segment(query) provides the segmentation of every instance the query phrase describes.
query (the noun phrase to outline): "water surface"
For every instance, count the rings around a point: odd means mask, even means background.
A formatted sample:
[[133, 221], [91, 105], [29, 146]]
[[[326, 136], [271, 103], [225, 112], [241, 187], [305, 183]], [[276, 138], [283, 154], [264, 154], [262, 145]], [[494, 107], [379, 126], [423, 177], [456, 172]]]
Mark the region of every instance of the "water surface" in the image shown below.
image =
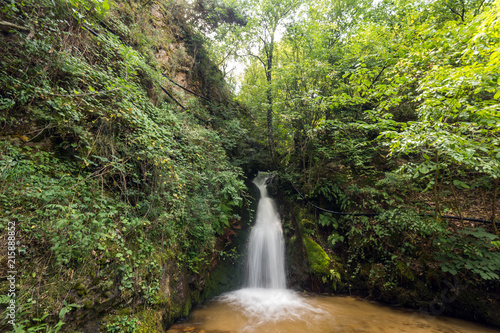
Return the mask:
[[474, 323], [452, 318], [428, 316], [418, 312], [390, 307], [352, 297], [311, 295], [312, 294], [301, 294], [288, 290], [258, 289], [242, 289], [221, 296], [199, 308], [193, 310], [188, 321], [183, 323], [175, 324], [166, 332], [173, 333], [187, 332], [200, 333], [299, 333], [358, 333], [362, 332], [374, 333], [487, 333], [500, 331]]

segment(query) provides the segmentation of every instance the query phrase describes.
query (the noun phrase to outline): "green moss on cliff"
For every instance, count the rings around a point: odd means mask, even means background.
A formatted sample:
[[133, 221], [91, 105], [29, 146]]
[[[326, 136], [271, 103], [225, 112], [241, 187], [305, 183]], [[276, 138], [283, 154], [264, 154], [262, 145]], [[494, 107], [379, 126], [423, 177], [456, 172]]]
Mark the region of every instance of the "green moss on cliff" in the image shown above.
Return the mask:
[[303, 238], [309, 261], [309, 265], [311, 270], [314, 274], [321, 275], [328, 275], [330, 266], [330, 258], [326, 252], [321, 248], [321, 246], [314, 241], [309, 237], [305, 237]]

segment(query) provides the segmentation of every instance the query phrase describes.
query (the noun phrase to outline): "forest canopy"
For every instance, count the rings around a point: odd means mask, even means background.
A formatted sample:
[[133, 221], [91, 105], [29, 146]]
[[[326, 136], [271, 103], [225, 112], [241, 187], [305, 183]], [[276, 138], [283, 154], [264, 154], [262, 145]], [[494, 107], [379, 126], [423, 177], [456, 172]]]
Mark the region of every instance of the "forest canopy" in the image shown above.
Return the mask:
[[[500, 70], [500, 2], [476, 0], [470, 1], [368, 1], [358, 0], [336, 1], [330, 0], [309, 2], [268, 0], [251, 3], [230, 1], [241, 12], [251, 16], [245, 27], [233, 32], [242, 40], [238, 47], [226, 48], [235, 40], [233, 34], [228, 40], [225, 32], [212, 37], [216, 42], [210, 44], [213, 49], [226, 51], [225, 59], [232, 57], [245, 61], [246, 67], [241, 77], [237, 99], [249, 108], [260, 141], [268, 147], [275, 164], [293, 162], [303, 173], [324, 167], [327, 159], [339, 154], [351, 159], [351, 171], [358, 174], [371, 157], [369, 151], [375, 149], [386, 158], [413, 157], [401, 165], [400, 169], [417, 180], [427, 181], [430, 188], [439, 188], [440, 170], [444, 170], [453, 187], [461, 189], [471, 186], [463, 177], [489, 179], [494, 185], [500, 176]], [[439, 201], [436, 197], [436, 211], [440, 211]]]

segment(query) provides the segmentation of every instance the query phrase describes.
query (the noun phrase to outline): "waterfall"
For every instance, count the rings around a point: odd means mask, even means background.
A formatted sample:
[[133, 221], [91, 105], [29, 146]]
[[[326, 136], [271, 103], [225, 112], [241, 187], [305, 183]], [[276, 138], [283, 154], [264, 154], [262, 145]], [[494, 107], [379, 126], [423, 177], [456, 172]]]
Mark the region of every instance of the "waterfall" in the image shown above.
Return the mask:
[[[280, 320], [298, 320], [305, 314], [324, 316], [326, 313], [320, 309], [316, 309], [305, 301], [299, 294], [291, 290], [286, 289], [285, 262], [285, 249], [280, 217], [274, 200], [268, 196], [266, 185], [271, 176], [260, 173], [253, 181], [260, 191], [260, 198], [257, 209], [255, 223], [250, 233], [247, 260], [247, 275], [246, 288], [224, 294], [218, 298], [221, 302], [228, 303], [233, 307], [241, 309], [248, 321], [248, 325], [240, 332], [260, 332], [259, 327], [263, 324], [269, 322], [276, 322]], [[271, 330], [276, 333], [280, 330]]]
[[248, 274], [248, 279], [247, 283], [249, 288], [261, 288], [282, 289], [286, 289], [285, 264], [284, 242], [281, 224], [281, 219], [276, 207], [274, 200], [268, 196], [266, 187], [269, 175], [260, 173], [253, 181], [260, 191], [260, 198], [256, 214], [256, 222], [250, 234], [248, 249], [248, 260], [247, 264]]

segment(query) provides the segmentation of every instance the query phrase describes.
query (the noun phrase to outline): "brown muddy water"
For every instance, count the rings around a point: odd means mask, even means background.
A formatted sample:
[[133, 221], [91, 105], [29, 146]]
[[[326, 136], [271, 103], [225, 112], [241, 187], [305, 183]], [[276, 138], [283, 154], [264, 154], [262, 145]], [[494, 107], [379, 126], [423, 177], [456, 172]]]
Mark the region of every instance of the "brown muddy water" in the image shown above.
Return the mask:
[[172, 333], [188, 332], [195, 333], [299, 333], [358, 333], [362, 332], [371, 333], [399, 333], [403, 332], [416, 333], [498, 333], [498, 330], [458, 319], [443, 317], [436, 317], [413, 311], [390, 307], [352, 297], [313, 295], [315, 294], [301, 294], [288, 290], [258, 289], [242, 289], [221, 296], [193, 310], [187, 322], [174, 324], [167, 332]]

